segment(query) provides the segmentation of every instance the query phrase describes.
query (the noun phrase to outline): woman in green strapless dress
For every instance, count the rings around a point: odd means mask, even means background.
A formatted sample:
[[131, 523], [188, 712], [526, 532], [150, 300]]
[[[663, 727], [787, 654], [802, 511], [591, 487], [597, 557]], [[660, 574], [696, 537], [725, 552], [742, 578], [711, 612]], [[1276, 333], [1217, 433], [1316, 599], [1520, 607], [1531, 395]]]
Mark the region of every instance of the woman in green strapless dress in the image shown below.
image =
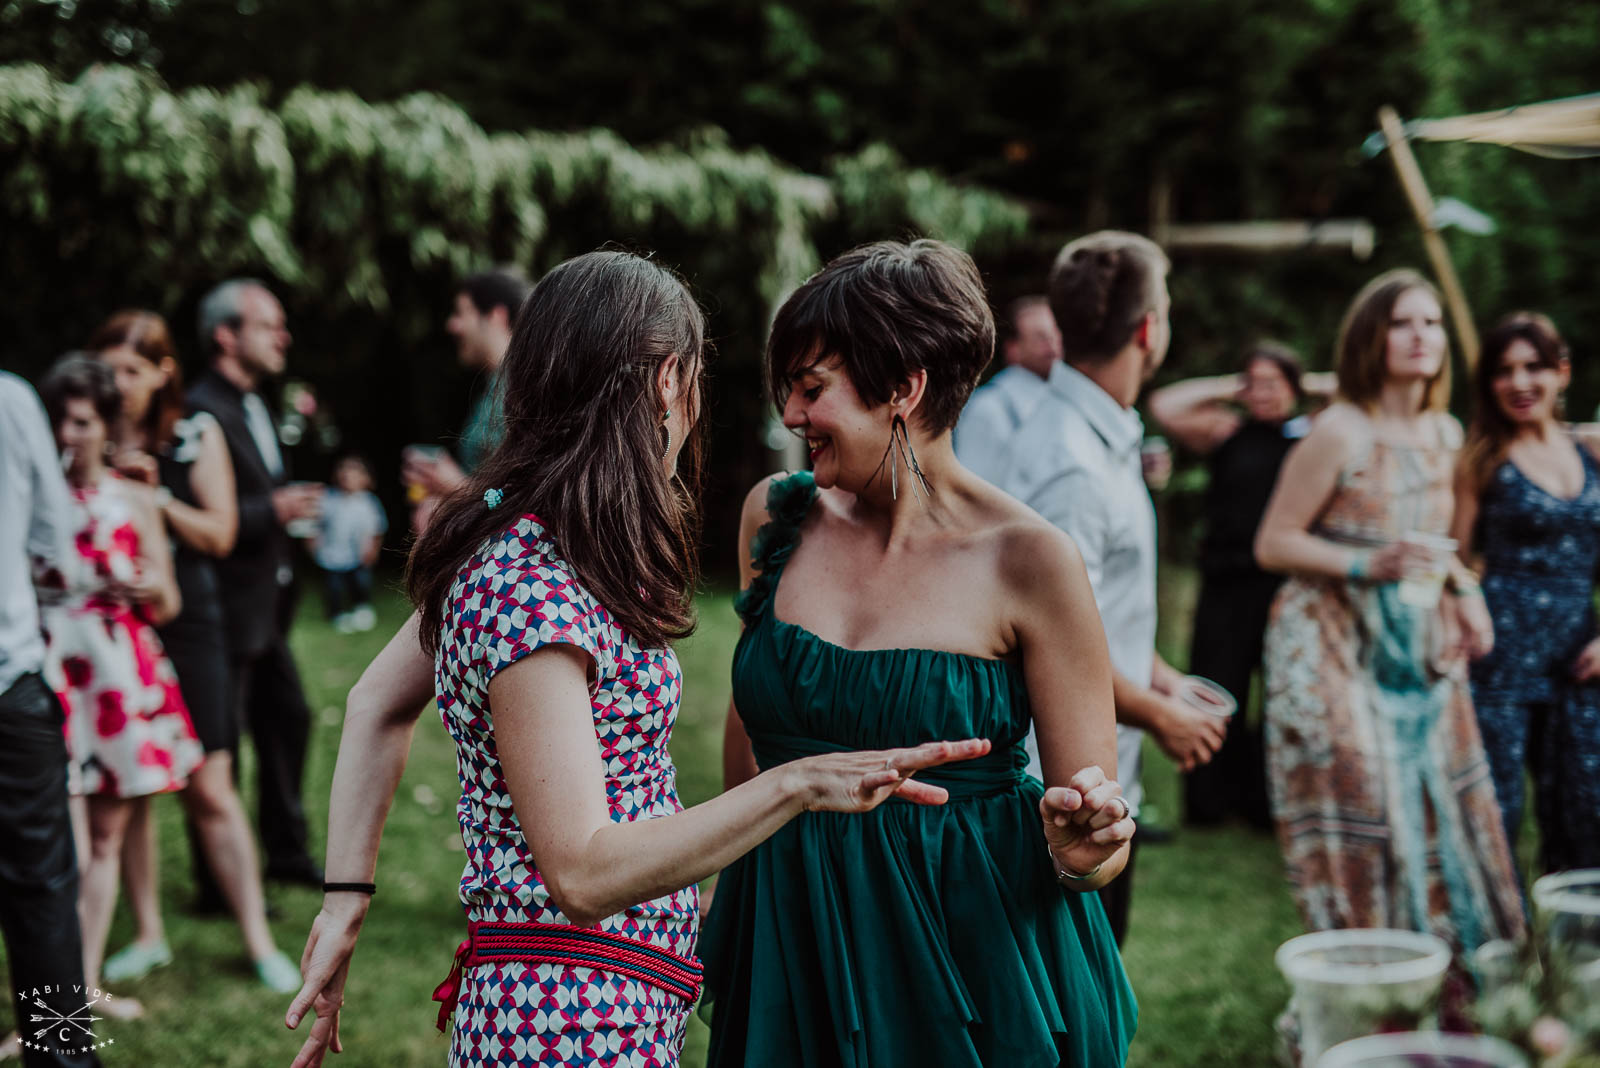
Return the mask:
[[[768, 479], [747, 499], [741, 542], [748, 545], [725, 763], [730, 785], [803, 756], [953, 737], [990, 738], [988, 757], [919, 773], [918, 780], [949, 792], [941, 807], [891, 800], [865, 817], [806, 812], [723, 872], [700, 944], [712, 1031], [710, 1067], [1120, 1066], [1135, 1027], [1137, 1008], [1097, 894], [1089, 893], [1120, 871], [1134, 826], [1116, 784], [1110, 668], [1087, 577], [1071, 542], [1029, 510], [958, 466], [949, 429], [993, 349], [993, 325], [975, 268], [964, 254], [936, 242], [876, 244], [844, 255], [805, 285], [779, 312], [769, 349], [769, 371], [786, 424], [808, 438], [814, 472]], [[1024, 739], [1035, 719], [1048, 790], [1025, 772]]]

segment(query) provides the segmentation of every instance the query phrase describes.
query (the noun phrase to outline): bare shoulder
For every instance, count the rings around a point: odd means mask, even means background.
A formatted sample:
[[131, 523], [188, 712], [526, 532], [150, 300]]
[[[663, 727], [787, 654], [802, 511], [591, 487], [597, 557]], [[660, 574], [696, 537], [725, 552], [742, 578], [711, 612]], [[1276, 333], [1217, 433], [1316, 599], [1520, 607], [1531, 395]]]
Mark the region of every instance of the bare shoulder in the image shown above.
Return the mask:
[[1318, 455], [1331, 462], [1343, 461], [1361, 444], [1370, 439], [1372, 432], [1371, 420], [1367, 413], [1356, 405], [1340, 401], [1327, 406], [1312, 422], [1309, 431], [1301, 441], [1299, 451]]
[[1028, 602], [1042, 598], [1053, 601], [1078, 578], [1087, 576], [1081, 555], [1071, 536], [1028, 509], [1019, 505], [1019, 514], [997, 527], [994, 533], [1002, 583], [1009, 596]]

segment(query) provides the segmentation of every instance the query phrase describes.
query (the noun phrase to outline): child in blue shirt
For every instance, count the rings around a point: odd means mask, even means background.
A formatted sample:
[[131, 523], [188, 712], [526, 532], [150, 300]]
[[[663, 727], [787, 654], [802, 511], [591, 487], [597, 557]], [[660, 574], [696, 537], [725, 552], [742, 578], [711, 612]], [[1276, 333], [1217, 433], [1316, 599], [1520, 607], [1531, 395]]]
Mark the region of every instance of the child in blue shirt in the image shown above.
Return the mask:
[[345, 456], [335, 467], [333, 484], [323, 496], [317, 536], [312, 547], [313, 556], [324, 577], [326, 611], [340, 633], [371, 630], [377, 620], [371, 604], [372, 572], [388, 522], [379, 502], [371, 490], [373, 482], [366, 462], [357, 456]]

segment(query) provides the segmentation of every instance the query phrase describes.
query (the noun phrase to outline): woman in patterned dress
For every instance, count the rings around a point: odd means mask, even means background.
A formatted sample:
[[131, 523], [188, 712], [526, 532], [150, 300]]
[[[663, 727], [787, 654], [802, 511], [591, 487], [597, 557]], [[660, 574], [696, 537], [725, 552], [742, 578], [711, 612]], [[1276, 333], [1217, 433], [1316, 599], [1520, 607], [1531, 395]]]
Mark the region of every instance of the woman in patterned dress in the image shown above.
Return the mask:
[[1384, 927], [1431, 931], [1465, 952], [1490, 939], [1515, 936], [1523, 929], [1522, 903], [1467, 687], [1463, 647], [1480, 648], [1490, 639], [1487, 614], [1474, 583], [1443, 542], [1453, 511], [1451, 485], [1461, 429], [1443, 409], [1449, 392], [1447, 345], [1437, 293], [1414, 271], [1382, 274], [1361, 291], [1346, 314], [1337, 345], [1338, 398], [1285, 462], [1255, 545], [1262, 567], [1290, 575], [1275, 602], [1265, 644], [1268, 773], [1274, 811], [1296, 902], [1309, 929]]
[[[186, 413], [181, 375], [167, 323], [152, 311], [127, 310], [114, 314], [92, 334], [89, 347], [112, 370], [122, 401], [121, 433], [115, 461], [119, 472], [153, 488], [162, 523], [170, 532], [181, 611], [159, 631], [205, 756], [180, 793], [198, 847], [234, 913], [258, 977], [272, 990], [287, 994], [299, 988], [298, 968], [275, 946], [267, 920], [253, 832], [233, 779], [232, 752], [237, 746], [238, 720], [233, 700], [219, 586], [212, 560], [231, 552], [237, 531], [237, 502], [230, 457], [219, 425], [207, 412]], [[159, 901], [155, 825], [144, 805], [130, 819], [122, 857], [123, 884], [136, 922], [135, 940], [105, 960], [105, 978], [112, 982], [136, 979], [171, 960]]]
[[1455, 536], [1465, 557], [1477, 552], [1483, 563], [1483, 590], [1494, 624], [1494, 647], [1471, 665], [1473, 698], [1509, 839], [1514, 842], [1524, 813], [1525, 773], [1531, 771], [1544, 870], [1600, 867], [1600, 644], [1593, 602], [1600, 547], [1600, 427], [1565, 428], [1559, 418], [1560, 398], [1572, 375], [1566, 345], [1547, 316], [1523, 312], [1507, 317], [1486, 337], [1475, 383], [1476, 413], [1456, 482]]
[[833, 753], [794, 763], [691, 810], [681, 808], [667, 747], [683, 680], [670, 643], [693, 630], [695, 503], [703, 332], [701, 313], [682, 281], [650, 260], [623, 252], [596, 252], [563, 263], [542, 280], [524, 304], [502, 369], [506, 436], [464, 487], [442, 502], [410, 558], [409, 584], [418, 612], [374, 662], [351, 695], [330, 804], [327, 895], [306, 947], [305, 985], [285, 1016], [290, 1028], [311, 1008], [318, 1017], [295, 1065], [316, 1065], [337, 1042], [337, 1018], [349, 958], [366, 909], [383, 817], [398, 782], [418, 711], [432, 694], [457, 747], [462, 796], [457, 810], [468, 859], [458, 891], [470, 924], [450, 977], [437, 993], [441, 1030], [452, 1022], [451, 1065], [675, 1066], [699, 982], [697, 884], [810, 808], [863, 813], [893, 796], [940, 805], [947, 791], [910, 779], [911, 771], [988, 753], [987, 741], [934, 742], [907, 750]]
[[74, 545], [86, 563], [89, 585], [43, 605], [42, 618], [48, 644], [46, 674], [66, 710], [72, 793], [86, 797], [88, 844], [80, 892], [86, 983], [96, 986], [116, 898], [120, 851], [129, 821], [153, 794], [180, 790], [203, 756], [173, 671], [153, 627], [174, 618], [181, 605], [169, 548], [150, 489], [120, 477], [106, 464], [122, 404], [110, 370], [90, 357], [75, 355], [56, 363], [39, 389], [56, 434], [76, 512]]

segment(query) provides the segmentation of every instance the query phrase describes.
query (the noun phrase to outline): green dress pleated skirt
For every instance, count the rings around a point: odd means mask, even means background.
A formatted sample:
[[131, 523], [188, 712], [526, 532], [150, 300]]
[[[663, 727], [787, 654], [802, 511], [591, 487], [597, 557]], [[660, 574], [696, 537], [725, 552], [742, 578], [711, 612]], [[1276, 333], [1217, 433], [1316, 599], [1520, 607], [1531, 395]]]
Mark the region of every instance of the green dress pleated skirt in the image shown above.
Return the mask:
[[1137, 1006], [1097, 895], [1061, 890], [1046, 852], [1038, 808], [1043, 786], [1023, 771], [1030, 710], [1021, 670], [1007, 662], [934, 650], [848, 650], [774, 617], [772, 597], [815, 491], [808, 474], [775, 483], [769, 498], [770, 522], [753, 546], [761, 573], [739, 601], [747, 625], [734, 659], [734, 697], [762, 769], [819, 752], [909, 746], [932, 740], [987, 737], [995, 744], [989, 757], [918, 774], [951, 792], [944, 806], [924, 806], [893, 799], [865, 815], [805, 813], [722, 873], [700, 945], [712, 1031], [709, 1066], [893, 1068], [1121, 1066], [1136, 1024]]

